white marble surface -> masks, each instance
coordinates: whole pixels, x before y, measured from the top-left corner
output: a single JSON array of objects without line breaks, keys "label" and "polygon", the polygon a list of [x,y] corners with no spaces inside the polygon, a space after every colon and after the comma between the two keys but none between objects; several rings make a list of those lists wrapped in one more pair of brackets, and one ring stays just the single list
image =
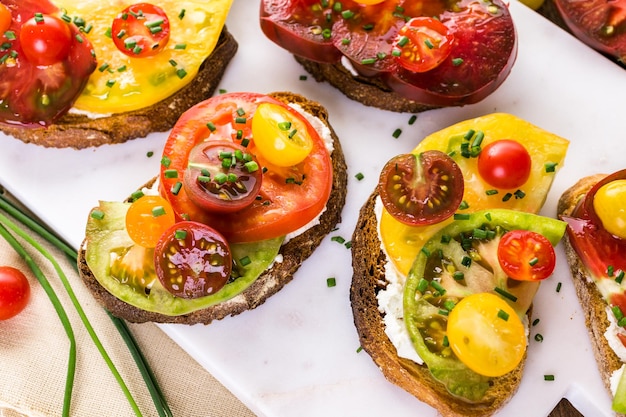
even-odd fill
[{"label": "white marble surface", "polygon": [[[623,131],[626,72],[515,1],[510,4],[519,34],[519,56],[511,75],[497,92],[481,103],[461,108],[430,111],[419,115],[416,124],[408,126],[409,115],[384,112],[356,104],[324,84],[298,80],[303,71],[291,56],[264,38],[258,26],[258,2],[236,0],[227,23],[241,45],[220,86],[228,91],[296,91],[321,102],[330,110],[331,122],[341,138],[349,166],[348,201],[337,234],[349,240],[359,209],[375,185],[379,169],[393,155],[412,149],[421,138],[454,122],[497,111],[512,113],[572,141],[564,168],[560,171],[542,213],[553,217],[559,195],[579,177],[600,171],[610,172],[625,167],[626,143]],[[259,415],[268,417],[315,416],[436,416],[436,412],[386,381],[365,352],[356,353],[359,345],[348,300],[351,271],[349,250],[327,238],[317,252],[304,264],[293,282],[258,309],[206,326],[161,326],[167,333]],[[127,143],[80,151],[39,148],[0,135],[0,183],[26,204],[73,245],[79,246],[89,209],[100,199],[122,199],[156,172],[164,133]],[[527,367],[519,393],[498,415],[502,417],[519,415],[546,416],[564,395],[587,416],[610,416],[610,401],[601,384],[561,247],[555,275],[543,284],[536,300],[534,314],[542,321],[531,331],[543,334],[542,344],[531,340]],[[327,288],[325,279],[336,276],[337,287]],[[404,131],[397,140],[391,136],[397,127]],[[544,382],[544,374],[555,374],[554,382]],[[359,171],[366,176],[361,182],[353,178]],[[559,294],[554,290],[559,282],[563,284]]]}]

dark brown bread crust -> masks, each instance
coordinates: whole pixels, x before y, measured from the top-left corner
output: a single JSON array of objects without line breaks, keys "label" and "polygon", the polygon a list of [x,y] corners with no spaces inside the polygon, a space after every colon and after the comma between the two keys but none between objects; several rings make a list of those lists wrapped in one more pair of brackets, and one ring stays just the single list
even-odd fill
[{"label": "dark brown bread crust", "polygon": [[192,324],[200,323],[208,324],[212,321],[239,314],[246,310],[258,307],[290,281],[300,266],[313,252],[329,232],[340,222],[347,189],[347,168],[341,145],[333,129],[328,122],[328,112],[320,105],[294,93],[271,93],[271,95],[287,103],[298,103],[307,111],[325,122],[330,129],[334,142],[334,149],[331,155],[333,166],[333,184],[329,201],[326,206],[326,211],[320,216],[320,223],[290,241],[281,248],[280,252],[283,256],[283,261],[264,272],[249,288],[234,298],[214,306],[185,315],[177,316],[168,316],[138,309],[119,300],[104,289],[93,276],[84,258],[84,244],[79,253],[78,265],[81,278],[97,300],[112,314],[131,322],[150,322]]},{"label": "dark brown bread crust", "polygon": [[483,401],[479,403],[469,403],[450,394],[444,387],[432,377],[427,367],[398,357],[395,348],[385,333],[385,327],[382,316],[378,308],[377,293],[386,286],[385,273],[386,257],[382,250],[377,230],[377,221],[374,209],[377,194],[373,193],[361,209],[359,217],[352,239],[352,263],[354,272],[350,294],[355,326],[359,334],[361,346],[372,358],[387,379],[436,409],[443,417],[480,416],[490,416],[502,407],[518,389],[523,371],[524,361],[512,372],[502,377],[495,378]]},{"label": "dark brown bread crust", "polygon": [[182,113],[195,104],[212,96],[228,65],[238,48],[236,40],[224,27],[217,45],[213,52],[203,63],[193,81],[170,97],[148,108],[113,115],[101,118],[93,119],[83,115],[67,114],[55,124],[45,128],[27,128],[0,124],[0,131],[26,142],[47,147],[80,149],[124,142],[131,139],[144,137],[153,132],[162,132],[171,129]]},{"label": "dark brown bread crust", "polygon": [[396,112],[404,112],[417,113],[436,108],[436,106],[430,106],[407,99],[395,93],[375,78],[370,78],[358,76],[356,77],[340,63],[333,64],[321,63],[309,60],[298,56],[294,56],[297,62],[319,82],[326,81],[351,99],[359,102],[367,106],[376,107],[385,110]]},{"label": "dark brown bread crust", "polygon": [[[593,348],[594,355],[603,381],[606,388],[611,396],[610,383],[610,378],[613,372],[621,367],[622,363],[610,346],[603,334],[610,325],[606,312],[607,305],[592,279],[587,273],[585,267],[573,248],[567,234],[564,235],[563,242],[564,248],[568,264],[569,264],[576,292],[585,317],[585,322]],[[584,177],[563,193],[557,205],[557,213],[558,217],[571,215],[577,204],[591,188],[606,175],[598,174],[592,176]]]}]

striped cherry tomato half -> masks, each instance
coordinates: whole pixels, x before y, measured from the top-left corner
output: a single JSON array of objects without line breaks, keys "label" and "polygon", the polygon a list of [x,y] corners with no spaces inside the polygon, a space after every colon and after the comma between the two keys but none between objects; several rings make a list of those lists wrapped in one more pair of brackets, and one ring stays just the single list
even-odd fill
[{"label": "striped cherry tomato half", "polygon": [[540,234],[532,231],[524,230],[512,230],[503,235],[498,245],[497,253],[500,266],[509,277],[516,280],[529,281],[539,281],[548,278],[554,270],[556,262],[556,256],[553,246],[547,238]]}]

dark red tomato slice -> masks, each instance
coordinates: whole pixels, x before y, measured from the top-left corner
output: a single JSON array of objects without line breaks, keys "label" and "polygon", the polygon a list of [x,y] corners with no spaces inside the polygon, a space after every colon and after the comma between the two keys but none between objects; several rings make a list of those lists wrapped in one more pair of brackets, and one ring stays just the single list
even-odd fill
[{"label": "dark red tomato slice", "polygon": [[51,65],[65,60],[69,54],[72,43],[72,33],[68,24],[56,16],[44,15],[37,15],[24,23],[21,28],[19,37],[19,41],[23,51],[27,59],[36,65]]},{"label": "dark red tomato slice", "polygon": [[396,56],[401,66],[410,71],[417,72],[423,72],[428,71],[436,67],[444,61],[449,55],[453,47],[454,37],[453,33],[442,22],[430,17],[418,17],[410,20],[401,28],[396,37],[394,44],[393,55]]},{"label": "dark red tomato slice", "polygon": [[261,2],[260,19],[261,29],[268,38],[288,51],[311,60],[322,62],[338,62],[342,55],[334,46],[332,42],[332,29],[333,21],[325,16],[331,16],[329,8],[323,8],[319,1],[311,0],[265,0]]},{"label": "dark red tomato slice", "polygon": [[163,234],[155,248],[154,256],[155,272],[162,285],[175,296],[190,299],[198,298],[212,294],[220,290],[226,283],[230,277],[232,266],[232,257],[229,245],[224,237],[214,229],[201,223],[184,221],[175,224]]},{"label": "dark red tomato slice", "polygon": [[9,28],[11,24],[12,17],[11,12],[8,8],[8,7],[1,3],[0,4],[0,34],[5,34],[5,33]]},{"label": "dark red tomato slice", "polygon": [[423,73],[417,73],[401,68],[387,75],[385,81],[390,88],[399,94],[418,102],[439,106],[456,106],[479,102],[495,91],[509,75],[517,56],[517,41],[515,28],[507,6],[499,0],[495,0],[488,3],[477,0],[462,0],[455,4],[455,10],[442,13],[439,20],[449,28],[455,39],[454,45],[447,59],[434,69]]},{"label": "dark red tomato slice", "polygon": [[400,222],[410,225],[427,225],[440,222],[452,216],[462,202],[464,187],[463,175],[460,168],[453,159],[441,151],[429,150],[418,155],[410,154],[399,155],[388,161],[381,171],[378,188],[383,204],[389,213]]},{"label": "dark red tomato slice", "polygon": [[626,59],[626,0],[589,0],[585,1],[565,0],[555,0],[558,11],[566,24],[573,34],[586,44],[599,51],[623,61]]},{"label": "dark red tomato slice", "polygon": [[220,213],[238,211],[250,205],[258,195],[262,182],[262,170],[256,158],[245,148],[230,141],[217,141],[202,142],[194,147],[191,151],[188,158],[188,166],[184,176],[183,186],[190,199],[197,205],[205,210]]},{"label": "dark red tomato slice", "polygon": [[20,313],[26,306],[30,298],[30,285],[28,280],[24,274],[18,269],[8,266],[0,266],[0,320],[5,320],[13,317]]},{"label": "dark red tomato slice", "polygon": [[503,235],[498,245],[497,255],[500,266],[509,277],[516,280],[527,281],[539,281],[548,278],[554,270],[556,263],[556,257],[554,249],[549,240],[544,236],[536,232],[525,230],[515,230],[507,232]]},{"label": "dark red tomato slice", "polygon": [[113,41],[117,48],[126,55],[139,58],[147,57],[155,55],[165,48],[169,40],[170,34],[170,23],[167,15],[163,9],[150,3],[138,3],[128,7],[114,18],[111,32]]},{"label": "dark red tomato slice", "polygon": [[529,153],[525,147],[520,143],[516,141],[507,139],[493,141],[482,149],[478,157],[477,166],[479,173],[483,180],[494,187],[504,189],[513,189],[518,188],[524,185],[530,176],[532,161]]},{"label": "dark red tomato slice", "polygon": [[[231,93],[216,96],[193,107],[181,116],[169,136],[163,151],[164,162],[160,175],[161,193],[169,200],[179,218],[196,221],[210,225],[218,230],[231,242],[249,242],[283,236],[307,224],[320,213],[328,201],[332,185],[332,162],[323,141],[315,130],[305,118],[285,104],[265,95],[253,93]],[[257,156],[260,166],[265,170],[259,195],[252,204],[235,213],[212,213],[201,208],[192,201],[182,184],[191,150],[200,142],[230,140],[243,146],[246,142],[248,151]],[[301,163],[291,167],[277,167],[262,159],[255,150],[251,127],[252,117],[257,106],[264,102],[270,102],[282,106],[305,125],[313,143],[313,149]]]},{"label": "dark red tomato slice", "polygon": [[[74,24],[69,24],[55,17],[59,14],[59,10],[47,0],[3,0],[2,2],[11,12],[12,18],[8,32],[16,35],[9,38],[4,34],[0,51],[0,123],[31,125],[47,125],[56,121],[70,109],[87,82],[90,74],[95,70],[97,63],[90,43]],[[43,32],[32,32],[26,29],[22,32],[22,27],[33,24],[35,28],[39,28],[36,15],[41,16]],[[40,38],[48,36],[56,42],[37,42]],[[66,43],[69,38],[69,51]],[[36,51],[42,52],[40,57]]]}]

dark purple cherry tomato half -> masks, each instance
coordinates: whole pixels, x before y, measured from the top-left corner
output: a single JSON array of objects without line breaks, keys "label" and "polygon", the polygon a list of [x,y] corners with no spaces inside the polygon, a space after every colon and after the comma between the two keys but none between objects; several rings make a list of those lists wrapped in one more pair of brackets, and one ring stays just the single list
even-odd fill
[{"label": "dark purple cherry tomato half", "polygon": [[188,165],[184,175],[184,187],[191,200],[202,209],[213,212],[234,212],[249,206],[255,199],[259,193],[262,182],[262,171],[256,158],[243,147],[230,141],[210,141],[202,142],[194,147],[189,154]]},{"label": "dark purple cherry tomato half", "polygon": [[385,165],[380,175],[378,190],[384,206],[392,216],[401,222],[410,225],[426,225],[438,223],[452,216],[462,202],[464,187],[463,175],[457,163],[449,156],[441,151],[429,150],[417,155],[413,154],[405,154],[394,157]]},{"label": "dark purple cherry tomato half", "polygon": [[232,257],[229,245],[224,237],[214,229],[204,224],[190,221],[183,221],[174,225],[162,235],[155,249],[155,272],[162,285],[173,295],[181,298],[192,299],[210,295],[220,290],[227,282],[230,277],[232,268]]},{"label": "dark purple cherry tomato half", "polygon": [[520,143],[516,141],[508,139],[503,139],[492,142],[483,148],[479,155],[477,164],[479,173],[483,180],[494,187],[504,189],[511,189],[518,188],[524,185],[530,176],[532,161],[529,153],[525,147]]}]

